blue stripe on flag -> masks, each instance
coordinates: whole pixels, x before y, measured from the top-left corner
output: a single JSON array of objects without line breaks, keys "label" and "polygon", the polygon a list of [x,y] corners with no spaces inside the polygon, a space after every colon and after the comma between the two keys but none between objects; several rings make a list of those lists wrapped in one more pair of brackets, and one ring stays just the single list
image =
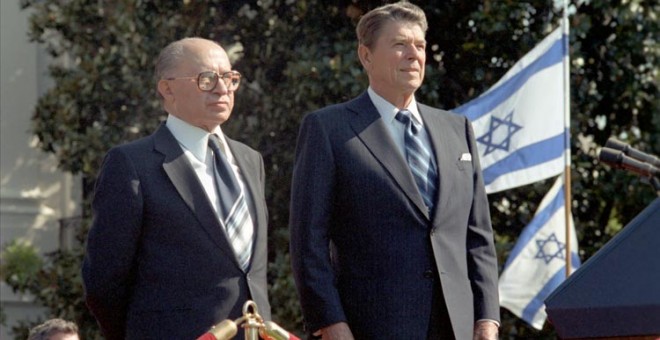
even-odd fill
[{"label": "blue stripe on flag", "polygon": [[525,227],[510,254],[505,264],[504,269],[513,261],[533,238],[538,231],[547,224],[548,220],[561,208],[564,207],[564,187],[561,186],[556,195],[544,209],[538,212],[531,222]]},{"label": "blue stripe on flag", "polygon": [[549,295],[565,278],[565,266],[562,266],[543,287],[524,309],[521,318],[532,325],[533,319],[535,315],[543,305],[545,297]]},{"label": "blue stripe on flag", "polygon": [[[551,292],[558,287],[565,278],[566,267],[562,266],[543,287],[524,309],[521,318],[532,325],[534,316],[538,313],[539,309],[543,306],[545,298],[547,298]],[[580,261],[579,256],[573,252],[571,254],[571,266],[575,269],[580,266]]]},{"label": "blue stripe on flag", "polygon": [[565,147],[565,136],[569,134],[566,129],[565,132],[555,136],[526,146],[518,149],[504,158],[482,170],[485,185],[489,185],[499,177],[508,173],[541,164],[557,158],[561,157]]},{"label": "blue stripe on flag", "polygon": [[571,262],[572,268],[576,269],[581,265],[581,261],[577,253],[573,252],[571,252]]},{"label": "blue stripe on flag", "polygon": [[503,83],[502,85],[494,89],[490,92],[467,103],[451,111],[463,114],[471,121],[473,121],[488,113],[507,99],[514,93],[524,86],[528,79],[544,69],[561,62],[564,54],[563,40],[557,40],[550,49],[529,65]]}]

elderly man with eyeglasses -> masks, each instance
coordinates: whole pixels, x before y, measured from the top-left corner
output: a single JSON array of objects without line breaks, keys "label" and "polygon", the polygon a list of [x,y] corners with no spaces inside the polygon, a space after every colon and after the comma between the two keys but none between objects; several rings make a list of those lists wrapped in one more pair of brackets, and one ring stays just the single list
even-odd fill
[{"label": "elderly man with eyeglasses", "polygon": [[94,220],[88,236],[87,250],[82,270],[86,301],[107,339],[195,339],[221,320],[239,318],[243,305],[248,299],[255,301],[262,317],[270,319],[266,276],[267,254],[267,210],[264,197],[264,167],[261,155],[251,148],[224,135],[221,125],[229,119],[234,105],[234,95],[240,83],[241,73],[233,70],[225,50],[215,42],[200,38],[187,38],[172,43],[163,49],[156,63],[157,90],[168,118],[152,135],[111,149],[106,156],[96,184],[93,206]]}]

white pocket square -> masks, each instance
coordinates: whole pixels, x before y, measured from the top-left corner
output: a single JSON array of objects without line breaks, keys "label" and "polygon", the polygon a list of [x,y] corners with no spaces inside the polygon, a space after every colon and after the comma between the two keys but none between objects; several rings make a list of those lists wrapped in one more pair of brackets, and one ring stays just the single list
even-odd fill
[{"label": "white pocket square", "polygon": [[470,162],[472,161],[472,158],[470,153],[463,153],[460,158],[459,161],[463,161]]}]

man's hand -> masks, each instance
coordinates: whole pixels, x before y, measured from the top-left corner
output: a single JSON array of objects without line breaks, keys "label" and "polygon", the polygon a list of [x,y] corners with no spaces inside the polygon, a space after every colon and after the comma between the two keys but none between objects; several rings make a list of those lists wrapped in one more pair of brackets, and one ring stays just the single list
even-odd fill
[{"label": "man's hand", "polygon": [[354,340],[354,338],[347,323],[341,322],[329,326],[318,331],[315,335],[321,335],[321,340]]},{"label": "man's hand", "polygon": [[474,329],[474,335],[473,340],[498,340],[498,325],[492,321],[484,320],[480,320],[475,324]]}]

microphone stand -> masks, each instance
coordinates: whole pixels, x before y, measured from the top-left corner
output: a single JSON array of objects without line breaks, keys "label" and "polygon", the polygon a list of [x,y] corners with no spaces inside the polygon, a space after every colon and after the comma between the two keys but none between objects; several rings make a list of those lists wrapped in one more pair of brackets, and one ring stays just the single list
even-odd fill
[{"label": "microphone stand", "polygon": [[654,187],[655,190],[658,197],[660,197],[660,179],[654,176],[650,176],[652,177],[647,177],[643,178],[643,181],[646,182]]}]

